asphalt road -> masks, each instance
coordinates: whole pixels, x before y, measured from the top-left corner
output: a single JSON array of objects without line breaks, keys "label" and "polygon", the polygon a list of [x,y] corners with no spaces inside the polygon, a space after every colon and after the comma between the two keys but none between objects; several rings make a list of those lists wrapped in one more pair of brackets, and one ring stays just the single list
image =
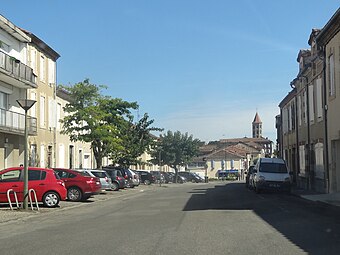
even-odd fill
[{"label": "asphalt road", "polygon": [[162,187],[154,186],[141,186],[132,191],[122,191],[119,196],[114,195],[84,203],[40,213],[1,223],[0,230],[1,255],[14,254],[50,254],[177,254],[290,254],[340,254],[340,222],[338,212],[326,209],[319,205],[294,196],[273,193],[257,194],[246,189],[241,182],[217,182],[206,184],[170,184]]}]

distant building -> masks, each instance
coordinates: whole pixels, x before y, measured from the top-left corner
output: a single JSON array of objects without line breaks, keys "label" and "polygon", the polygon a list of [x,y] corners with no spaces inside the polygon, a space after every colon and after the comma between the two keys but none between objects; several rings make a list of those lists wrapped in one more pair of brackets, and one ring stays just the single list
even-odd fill
[{"label": "distant building", "polygon": [[262,122],[257,112],[256,114],[253,123],[253,133],[260,137],[249,138],[247,137],[240,138],[222,139],[218,141],[212,141],[200,147],[199,154],[187,167],[188,171],[196,172],[202,176],[206,175],[210,178],[217,178],[222,171],[229,170],[238,170],[240,173],[245,171],[251,165],[252,165],[255,159],[261,157],[271,157],[273,152],[272,146],[273,142],[267,138],[262,138]]},{"label": "distant building", "polygon": [[257,112],[256,113],[254,119],[252,123],[252,137],[255,138],[261,138],[262,136],[262,122]]}]

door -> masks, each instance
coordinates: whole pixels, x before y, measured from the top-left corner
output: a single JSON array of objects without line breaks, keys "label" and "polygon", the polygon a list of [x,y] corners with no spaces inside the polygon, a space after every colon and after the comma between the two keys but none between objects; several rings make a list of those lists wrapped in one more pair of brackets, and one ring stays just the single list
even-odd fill
[{"label": "door", "polygon": [[[21,176],[22,171],[17,169],[18,170],[12,170],[3,172],[0,176],[0,202],[8,203],[7,194],[7,190],[11,189],[17,193],[18,200],[22,202],[23,194],[23,182]],[[14,195],[12,192],[10,196],[12,202],[16,201],[15,200]]]}]

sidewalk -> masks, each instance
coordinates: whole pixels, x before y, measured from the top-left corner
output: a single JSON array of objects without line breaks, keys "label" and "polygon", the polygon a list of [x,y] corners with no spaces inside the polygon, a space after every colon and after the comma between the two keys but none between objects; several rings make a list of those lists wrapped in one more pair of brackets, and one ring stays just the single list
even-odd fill
[{"label": "sidewalk", "polygon": [[302,198],[308,200],[321,203],[325,205],[328,205],[336,207],[340,209],[340,192],[332,193],[328,194],[324,194],[306,190],[300,189],[293,189],[291,193]]}]

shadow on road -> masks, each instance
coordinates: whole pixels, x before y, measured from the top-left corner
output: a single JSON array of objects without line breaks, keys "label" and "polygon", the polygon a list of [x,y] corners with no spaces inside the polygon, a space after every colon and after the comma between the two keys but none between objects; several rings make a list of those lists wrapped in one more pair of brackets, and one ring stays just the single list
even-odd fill
[{"label": "shadow on road", "polygon": [[251,210],[257,215],[273,227],[291,241],[309,254],[340,254],[340,223],[339,214],[336,214],[337,211],[328,210],[320,205],[294,196],[278,193],[264,193],[259,195],[252,191],[246,189],[244,183],[230,183],[217,185],[213,188],[201,189],[193,189],[191,196],[182,211],[211,210]]}]

